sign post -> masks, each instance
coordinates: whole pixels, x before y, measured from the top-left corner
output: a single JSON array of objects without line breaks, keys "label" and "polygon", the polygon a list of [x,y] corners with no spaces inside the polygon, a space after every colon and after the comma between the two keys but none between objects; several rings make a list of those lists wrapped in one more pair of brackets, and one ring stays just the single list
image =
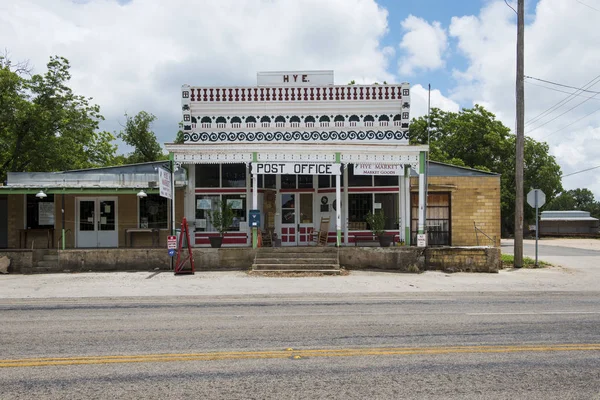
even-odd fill
[{"label": "sign post", "polygon": [[540,189],[532,189],[527,195],[527,201],[530,206],[535,208],[536,224],[536,232],[535,255],[535,266],[538,267],[538,246],[539,232],[538,209],[545,204],[546,198],[544,192]]}]

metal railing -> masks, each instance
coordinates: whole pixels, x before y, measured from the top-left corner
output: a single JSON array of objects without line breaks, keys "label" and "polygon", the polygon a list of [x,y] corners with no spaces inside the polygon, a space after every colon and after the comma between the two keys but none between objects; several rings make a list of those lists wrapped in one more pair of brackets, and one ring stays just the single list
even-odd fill
[{"label": "metal railing", "polygon": [[494,247],[496,244],[496,238],[495,236],[491,237],[484,232],[484,231],[477,227],[475,222],[474,221],[474,226],[476,238],[477,246],[481,245],[480,244],[479,241],[479,237],[478,233],[480,233],[491,242]]}]

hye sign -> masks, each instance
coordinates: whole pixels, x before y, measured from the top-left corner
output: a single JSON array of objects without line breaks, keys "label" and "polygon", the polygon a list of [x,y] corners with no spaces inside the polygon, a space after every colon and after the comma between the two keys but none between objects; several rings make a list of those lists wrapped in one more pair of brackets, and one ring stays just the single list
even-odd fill
[{"label": "hye sign", "polygon": [[354,164],[354,174],[357,175],[404,175],[404,165],[384,164],[380,164],[374,163],[372,164]]},{"label": "hye sign", "polygon": [[291,174],[314,175],[340,175],[340,164],[312,163],[287,163],[271,162],[269,163],[252,163],[252,174]]}]

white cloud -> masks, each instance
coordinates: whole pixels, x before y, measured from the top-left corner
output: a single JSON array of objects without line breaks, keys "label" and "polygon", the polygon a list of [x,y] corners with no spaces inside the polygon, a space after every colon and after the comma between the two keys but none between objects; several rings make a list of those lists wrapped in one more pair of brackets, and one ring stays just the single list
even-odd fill
[{"label": "white cloud", "polygon": [[[511,129],[515,127],[516,28],[516,15],[502,0],[487,3],[478,16],[453,17],[449,29],[450,37],[456,40],[458,52],[468,61],[468,67],[462,70],[455,70],[453,74],[457,82],[449,97],[466,107],[476,103],[482,104],[491,111]],[[525,74],[551,81],[580,87],[599,74],[597,67],[600,63],[600,32],[597,28],[599,14],[578,3],[561,0],[539,0],[533,14],[528,16],[525,34]],[[600,108],[600,102],[596,99],[588,101],[552,121],[551,120],[585,99],[579,97],[535,122],[526,124],[525,133],[535,139],[548,142],[551,154],[555,155],[564,175],[600,164],[600,113],[590,114]],[[568,95],[535,85],[540,85],[561,90],[570,90],[531,80],[526,80],[526,123],[566,97]],[[600,175],[593,171],[563,178],[563,186],[567,189],[586,187],[594,191],[596,199],[600,199]],[[599,84],[590,90],[600,90]]]},{"label": "white cloud", "polygon": [[448,46],[446,32],[442,28],[440,23],[436,21],[431,24],[421,18],[409,15],[401,24],[406,33],[405,33],[399,46],[405,54],[399,61],[399,72],[403,75],[411,75],[417,70],[434,70],[444,66],[444,53]]},{"label": "white cloud", "polygon": [[257,71],[274,70],[335,69],[336,83],[346,83],[354,78],[358,82],[393,81],[393,75],[386,71],[394,49],[380,47],[380,40],[387,31],[387,11],[376,4],[374,0],[222,0],[218,1],[156,0],[134,0],[125,4],[107,0],[91,0],[84,3],[67,0],[20,0],[0,2],[0,37],[4,39],[1,45],[10,51],[14,61],[29,59],[38,73],[44,72],[46,63],[51,55],[62,55],[71,61],[73,78],[71,86],[78,94],[92,96],[106,118],[104,129],[119,130],[124,111],[133,114],[143,109],[159,116],[155,129],[161,142],[173,140],[180,118],[179,91],[182,84],[203,85],[255,85]]},{"label": "white cloud", "polygon": [[[419,84],[417,84],[412,86],[411,91],[411,119],[426,115],[428,107],[428,89]],[[460,108],[458,103],[449,98],[445,97],[439,90],[431,90],[431,108],[438,108],[450,112],[458,112]]]}]

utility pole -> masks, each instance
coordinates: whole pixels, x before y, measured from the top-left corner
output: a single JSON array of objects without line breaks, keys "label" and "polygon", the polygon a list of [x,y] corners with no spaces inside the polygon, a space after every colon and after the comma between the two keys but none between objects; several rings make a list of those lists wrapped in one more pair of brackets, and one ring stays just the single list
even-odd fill
[{"label": "utility pole", "polygon": [[515,207],[514,257],[514,268],[520,268],[523,266],[523,230],[524,208],[524,177],[523,179],[524,171],[524,4],[525,0],[518,0],[517,45],[516,94],[516,153],[515,176],[516,184]]}]

